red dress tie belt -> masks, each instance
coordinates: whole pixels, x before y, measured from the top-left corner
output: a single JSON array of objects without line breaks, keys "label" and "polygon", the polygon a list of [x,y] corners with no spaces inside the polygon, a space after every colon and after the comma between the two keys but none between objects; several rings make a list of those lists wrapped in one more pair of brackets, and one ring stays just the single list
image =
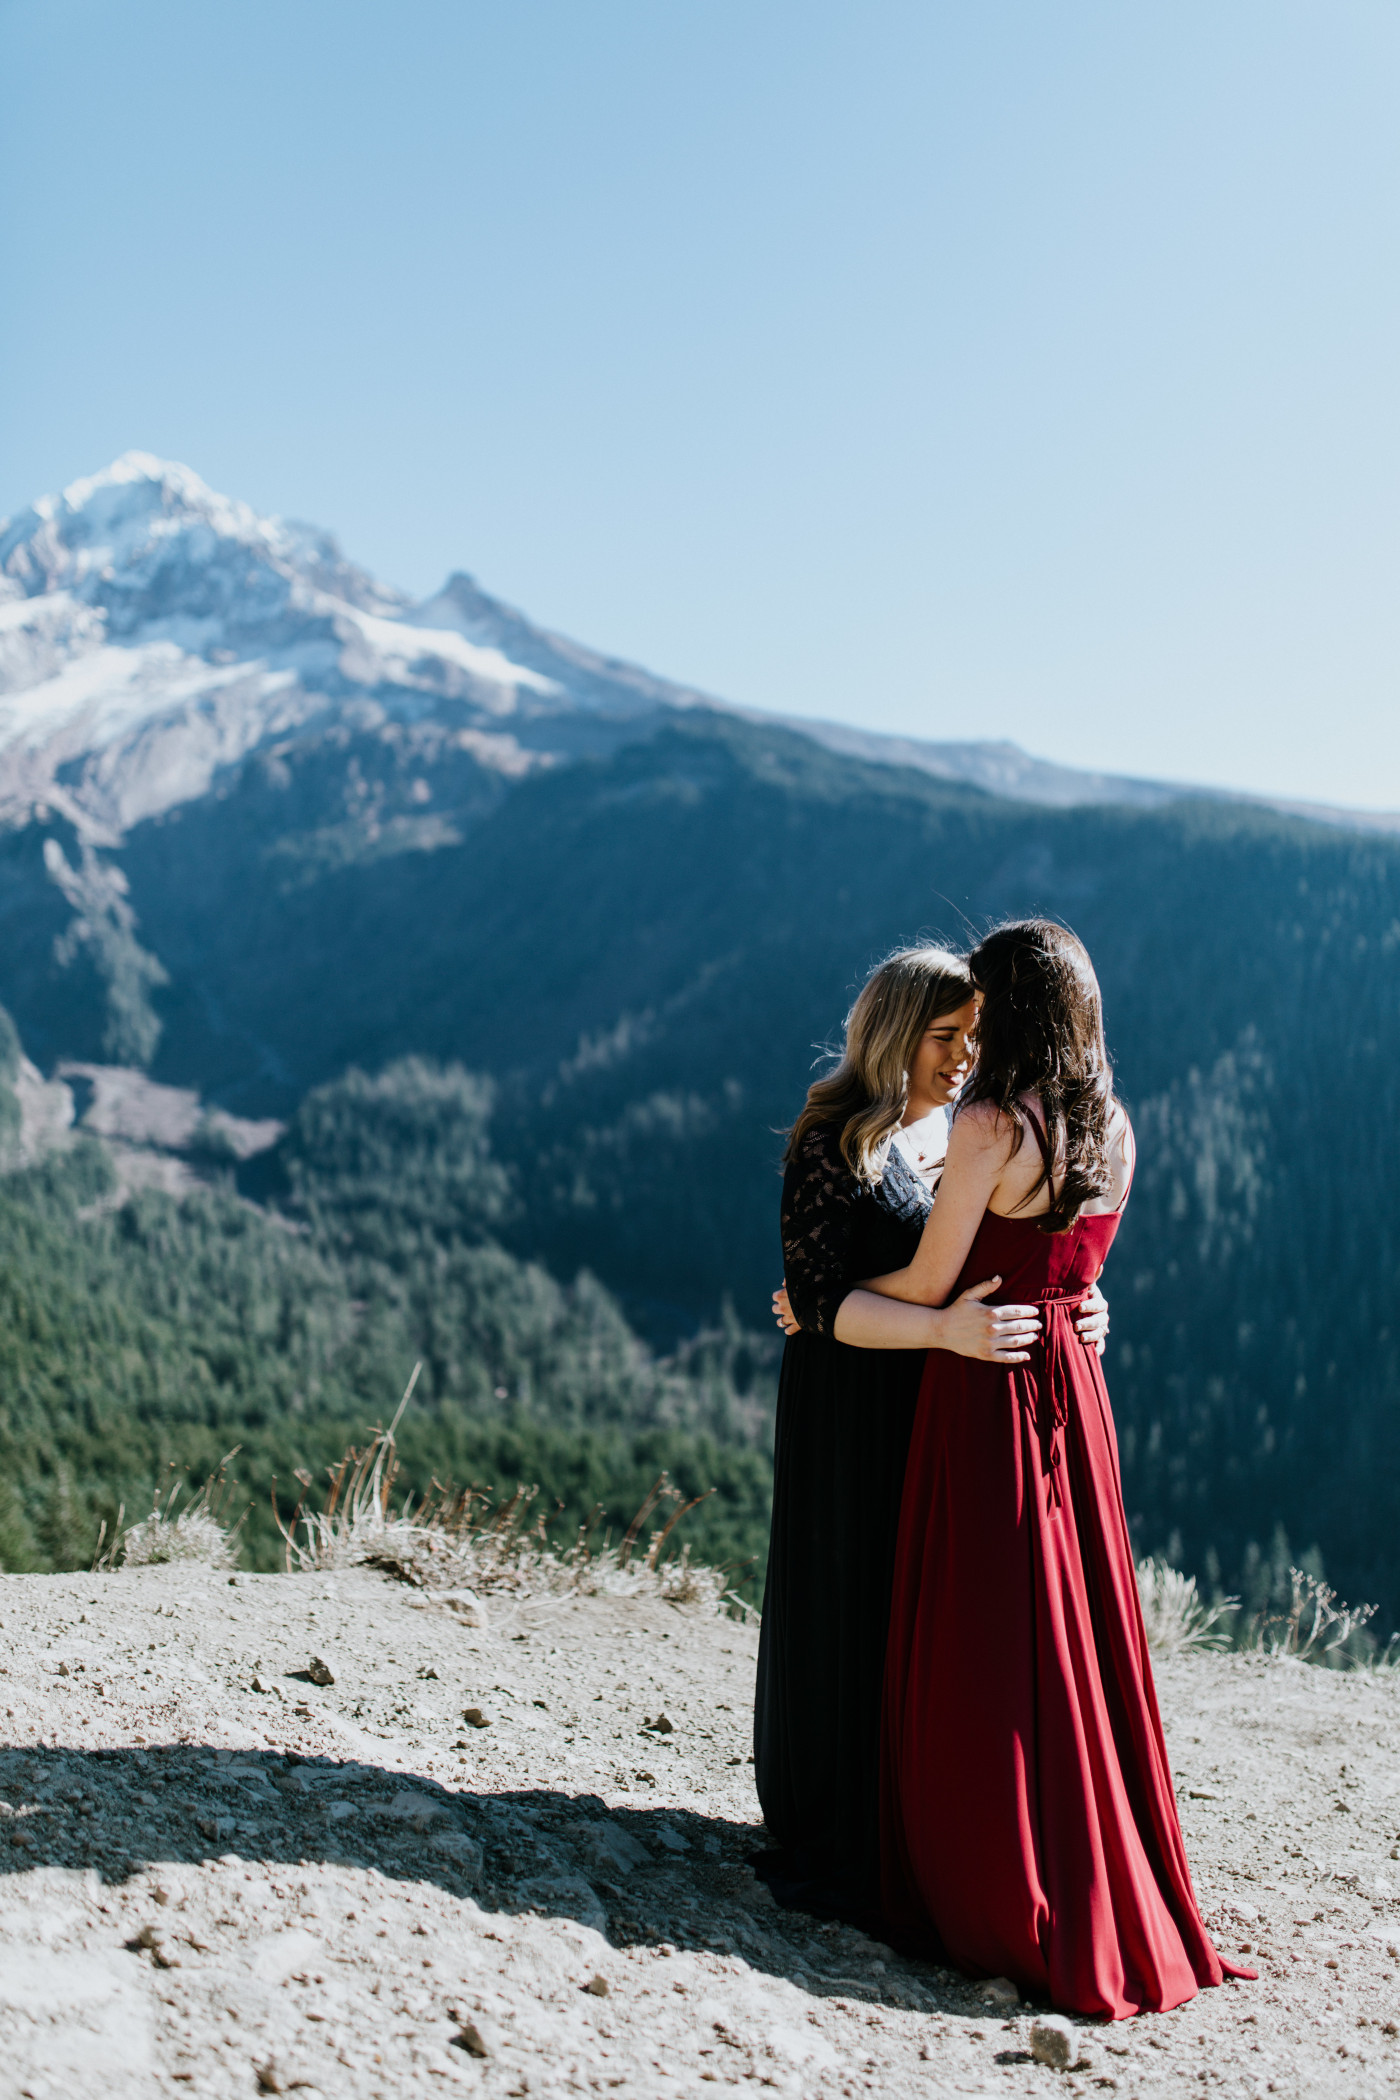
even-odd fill
[{"label": "red dress tie belt", "polygon": [[1040,1450],[1042,1475],[1046,1481],[1046,1513],[1063,1506],[1061,1475],[1063,1460],[1063,1433],[1068,1422],[1070,1378],[1065,1355],[1068,1348],[1082,1350],[1084,1346],[1074,1330],[1072,1315],[1087,1294],[1082,1288],[1073,1296],[1041,1298],[1045,1329],[1035,1346],[1041,1353],[1043,1367],[1037,1376],[1035,1365],[1027,1365],[1021,1400],[1031,1420]]}]

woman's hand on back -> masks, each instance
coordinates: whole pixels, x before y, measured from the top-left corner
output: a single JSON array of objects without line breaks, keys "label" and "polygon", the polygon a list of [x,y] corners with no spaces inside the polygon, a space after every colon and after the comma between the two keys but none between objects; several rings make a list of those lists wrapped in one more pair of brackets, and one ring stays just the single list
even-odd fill
[{"label": "woman's hand on back", "polygon": [[[903,1315],[915,1311],[893,1301],[871,1298],[859,1289],[846,1300],[848,1307],[859,1303],[875,1329],[842,1339],[856,1339],[856,1346],[925,1347],[932,1345],[966,1357],[1001,1363],[1025,1362],[1040,1333],[1040,1309],[1034,1305],[989,1305],[982,1301],[1001,1284],[1001,1277],[994,1277],[969,1289],[942,1311],[920,1309],[930,1331],[918,1335],[902,1332]],[[800,1332],[785,1286],[773,1293],[772,1308],[777,1325],[789,1337]],[[1086,1301],[1083,1317],[1088,1328],[1087,1344],[1093,1346],[1099,1316]],[[887,1335],[879,1331],[886,1321],[891,1323]],[[1101,1318],[1106,1332],[1106,1305]]]},{"label": "woman's hand on back", "polygon": [[1077,1335],[1086,1348],[1091,1349],[1100,1356],[1104,1354],[1109,1328],[1109,1305],[1096,1282],[1074,1315],[1074,1323]]},{"label": "woman's hand on back", "polygon": [[958,1355],[1006,1365],[1028,1361],[1030,1350],[1039,1338],[1041,1324],[1040,1309],[1034,1305],[988,1305],[983,1300],[1000,1286],[1002,1279],[998,1275],[968,1289],[941,1311],[938,1346]]}]

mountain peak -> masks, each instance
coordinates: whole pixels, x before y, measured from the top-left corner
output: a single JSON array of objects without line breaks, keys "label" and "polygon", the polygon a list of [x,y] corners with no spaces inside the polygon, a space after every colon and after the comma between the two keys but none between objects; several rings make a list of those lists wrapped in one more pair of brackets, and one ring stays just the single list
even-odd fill
[{"label": "mountain peak", "polygon": [[41,499],[41,503],[58,500],[74,511],[84,508],[96,494],[108,489],[144,483],[154,483],[193,509],[227,503],[232,508],[247,510],[247,506],[233,504],[231,500],[219,497],[195,471],[182,463],[163,459],[144,450],[132,449],[123,453],[107,467],[92,475],[78,478],[67,486],[59,499]]},{"label": "mountain peak", "polygon": [[344,719],[358,727],[415,723],[474,740],[482,764],[512,774],[590,744],[580,716],[624,720],[690,699],[678,688],[549,635],[458,571],[436,598],[418,608],[347,559],[331,534],[224,497],[186,465],[135,449],[0,525],[0,817],[15,822],[38,802],[62,809],[91,836],[111,838],[142,818],[207,792],[217,773],[273,739]]},{"label": "mountain peak", "polygon": [[[91,838],[113,838],[140,820],[207,792],[219,774],[272,741],[333,726],[396,737],[404,727],[453,739],[507,778],[542,764],[614,748],[677,709],[725,704],[544,628],[457,569],[435,595],[416,606],[347,559],[332,535],[219,493],[185,464],[135,449],[0,524],[0,822],[20,821],[38,803],[61,809]],[[834,723],[795,720],[786,726],[843,756],[915,768],[1029,802],[1158,804],[1183,792],[1174,785],[1099,777],[1033,760],[1013,747],[889,738]]]},{"label": "mountain peak", "polygon": [[[150,585],[159,577],[166,615],[187,609],[180,602],[192,581],[219,567],[236,570],[246,593],[250,566],[265,572],[262,593],[265,601],[269,578],[323,592],[376,613],[396,613],[404,603],[402,594],[385,589],[345,558],[330,534],[259,512],[214,490],[188,466],[133,449],[96,474],[74,480],[58,494],[41,497],[24,512],[0,525],[0,579],[27,597],[69,590],[90,604],[135,607],[142,621],[158,615],[150,600]],[[201,582],[195,593],[203,602],[209,594]]]}]

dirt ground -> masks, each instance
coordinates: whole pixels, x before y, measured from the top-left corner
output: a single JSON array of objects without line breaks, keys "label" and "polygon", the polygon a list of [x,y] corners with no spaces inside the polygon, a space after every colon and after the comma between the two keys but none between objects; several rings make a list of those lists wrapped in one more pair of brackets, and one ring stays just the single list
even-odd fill
[{"label": "dirt ground", "polygon": [[[1400,2088],[1400,1681],[1234,1657],[1190,1657],[1162,1667],[1159,1682],[1196,1884],[1222,1947],[1251,1949],[1261,1980],[1207,1992],[1179,2011],[1107,2027],[1076,2022],[1079,2068],[1061,2074],[1029,2059],[1032,2008],[986,2003],[979,1987],[903,1959],[857,1933],[779,1910],[743,1861],[762,1837],[749,1757],[755,1631],[707,1613],[634,1597],[489,1604],[484,1628],[371,1571],[275,1577],[165,1567],[97,1576],[0,1576],[0,2095],[36,2100],[287,2092],[394,2099],[426,2093],[667,2095],[763,2085],[787,2094],[1085,2093],[1380,2096]],[[333,1684],[311,1682],[313,1657],[328,1664]]]}]

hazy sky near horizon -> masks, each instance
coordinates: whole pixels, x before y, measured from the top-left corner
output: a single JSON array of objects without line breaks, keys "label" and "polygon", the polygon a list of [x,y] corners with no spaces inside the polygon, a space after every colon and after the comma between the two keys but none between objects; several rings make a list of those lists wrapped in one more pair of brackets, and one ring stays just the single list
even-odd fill
[{"label": "hazy sky near horizon", "polygon": [[425,595],[459,567],[545,623],[734,701],[933,738],[1003,738],[1067,763],[1400,809],[1400,7],[1387,0],[609,0],[239,0],[0,0],[0,259],[8,315],[0,357],[0,515],[134,447],[185,461],[228,494],[330,527],[378,575]]}]

